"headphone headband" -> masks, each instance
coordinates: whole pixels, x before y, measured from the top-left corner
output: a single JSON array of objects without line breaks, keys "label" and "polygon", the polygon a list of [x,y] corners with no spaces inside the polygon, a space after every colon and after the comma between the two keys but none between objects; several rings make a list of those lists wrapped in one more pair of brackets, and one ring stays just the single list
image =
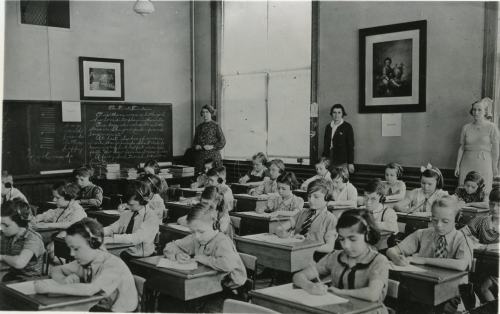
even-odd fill
[{"label": "headphone headband", "polygon": [[91,238],[96,238],[85,223],[86,222],[80,221],[79,222],[84,228]]},{"label": "headphone headband", "polygon": [[370,229],[368,224],[366,220],[361,216],[357,214],[351,213],[347,213],[347,216],[349,216],[357,218],[366,228],[368,230]]}]

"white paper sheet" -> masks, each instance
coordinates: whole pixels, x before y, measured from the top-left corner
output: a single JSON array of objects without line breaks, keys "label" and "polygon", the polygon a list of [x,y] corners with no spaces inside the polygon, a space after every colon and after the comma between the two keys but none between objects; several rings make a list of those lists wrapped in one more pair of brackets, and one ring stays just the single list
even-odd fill
[{"label": "white paper sheet", "polygon": [[255,196],[248,194],[235,194],[233,195],[236,199],[239,198],[253,199],[260,200],[265,200],[269,199],[269,195],[265,194],[263,194]]},{"label": "white paper sheet", "polygon": [[62,102],[62,121],[65,122],[81,122],[81,106],[80,102]]},{"label": "white paper sheet", "polygon": [[283,288],[276,291],[275,293],[280,296],[284,297],[289,300],[297,301],[305,305],[313,307],[345,303],[349,302],[349,300],[335,295],[331,293],[329,293],[322,295],[311,295],[306,291],[302,289],[293,289],[293,285],[285,285],[287,286],[282,286]]},{"label": "white paper sheet", "polygon": [[118,215],[119,217],[120,213],[118,210],[103,210],[104,213],[112,215]]},{"label": "white paper sheet", "polygon": [[172,223],[173,224],[168,224],[168,226],[173,228],[176,229],[184,231],[191,232],[189,228],[178,224]]},{"label": "white paper sheet", "polygon": [[158,267],[166,268],[184,270],[193,270],[197,269],[197,262],[193,260],[191,263],[187,264],[181,264],[176,261],[172,261],[166,258],[161,258],[157,266]]},{"label": "white paper sheet", "polygon": [[412,265],[403,266],[399,266],[395,265],[391,260],[389,263],[389,270],[401,271],[404,272],[404,271],[409,272],[424,272],[427,271],[423,269]]},{"label": "white paper sheet", "polygon": [[385,137],[394,137],[401,136],[401,128],[402,114],[400,113],[398,114],[382,114],[382,136]]},{"label": "white paper sheet", "polygon": [[[25,282],[17,283],[6,285],[10,288],[22,293],[26,295],[31,295],[36,294],[34,286],[34,281],[29,281]],[[55,280],[51,279],[43,279],[45,280],[40,280],[50,285],[60,285]]]},{"label": "white paper sheet", "polygon": [[303,241],[303,240],[292,238],[280,238],[277,236],[273,234],[259,234],[261,235],[256,235],[255,238],[259,240],[271,243],[280,244],[286,244],[299,243]]}]

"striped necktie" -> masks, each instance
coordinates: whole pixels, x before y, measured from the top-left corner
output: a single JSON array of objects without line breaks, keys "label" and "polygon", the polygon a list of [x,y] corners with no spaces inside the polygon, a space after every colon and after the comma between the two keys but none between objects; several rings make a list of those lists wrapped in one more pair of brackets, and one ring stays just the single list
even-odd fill
[{"label": "striped necktie", "polygon": [[423,212],[426,212],[426,208],[428,200],[428,198],[425,198],[423,208]]},{"label": "striped necktie", "polygon": [[437,241],[437,246],[435,250],[435,258],[446,258],[447,254],[446,242],[446,238],[444,236],[440,236]]},{"label": "striped necktie", "polygon": [[90,263],[88,265],[84,266],[83,265],[84,271],[84,283],[91,283],[92,277],[92,267]]},{"label": "striped necktie", "polygon": [[128,225],[126,229],[126,234],[132,234],[133,232],[134,222],[135,218],[138,214],[138,211],[135,211],[132,215],[132,216]]},{"label": "striped necktie", "polygon": [[307,217],[302,225],[302,227],[299,233],[301,235],[305,236],[309,231],[311,227],[313,221],[313,217],[316,213],[316,210],[314,209],[310,209]]}]

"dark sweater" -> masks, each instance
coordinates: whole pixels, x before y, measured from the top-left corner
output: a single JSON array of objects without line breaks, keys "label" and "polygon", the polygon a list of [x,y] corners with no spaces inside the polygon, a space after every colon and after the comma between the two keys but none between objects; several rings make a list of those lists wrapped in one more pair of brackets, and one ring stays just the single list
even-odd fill
[{"label": "dark sweater", "polygon": [[[344,121],[336,130],[333,139],[333,157],[330,164],[334,165],[343,163],[352,164],[354,163],[354,135],[352,126],[348,122]],[[332,130],[330,123],[326,127],[324,141],[324,147],[323,156],[329,159],[330,153],[330,146],[332,146],[332,140],[331,136]]]}]

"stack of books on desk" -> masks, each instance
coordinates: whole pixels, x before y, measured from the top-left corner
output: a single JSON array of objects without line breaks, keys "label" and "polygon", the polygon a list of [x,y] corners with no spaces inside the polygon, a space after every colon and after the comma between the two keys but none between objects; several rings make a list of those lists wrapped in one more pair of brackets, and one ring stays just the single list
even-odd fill
[{"label": "stack of books on desk", "polygon": [[130,169],[122,169],[120,172],[120,179],[135,180],[139,177],[138,176],[137,170],[133,168],[128,168]]},{"label": "stack of books on desk", "polygon": [[172,173],[170,173],[168,169],[161,169],[159,174],[157,175],[161,178],[166,179],[171,178],[173,177]]},{"label": "stack of books on desk", "polygon": [[187,166],[179,165],[175,165],[177,166],[172,166],[168,167],[168,169],[173,175],[173,177],[187,177],[194,176],[195,174],[195,169],[196,168]]},{"label": "stack of books on desk", "polygon": [[120,179],[120,165],[118,164],[107,164],[106,167],[106,171],[107,171],[106,175],[106,179],[111,180],[116,180]]}]

